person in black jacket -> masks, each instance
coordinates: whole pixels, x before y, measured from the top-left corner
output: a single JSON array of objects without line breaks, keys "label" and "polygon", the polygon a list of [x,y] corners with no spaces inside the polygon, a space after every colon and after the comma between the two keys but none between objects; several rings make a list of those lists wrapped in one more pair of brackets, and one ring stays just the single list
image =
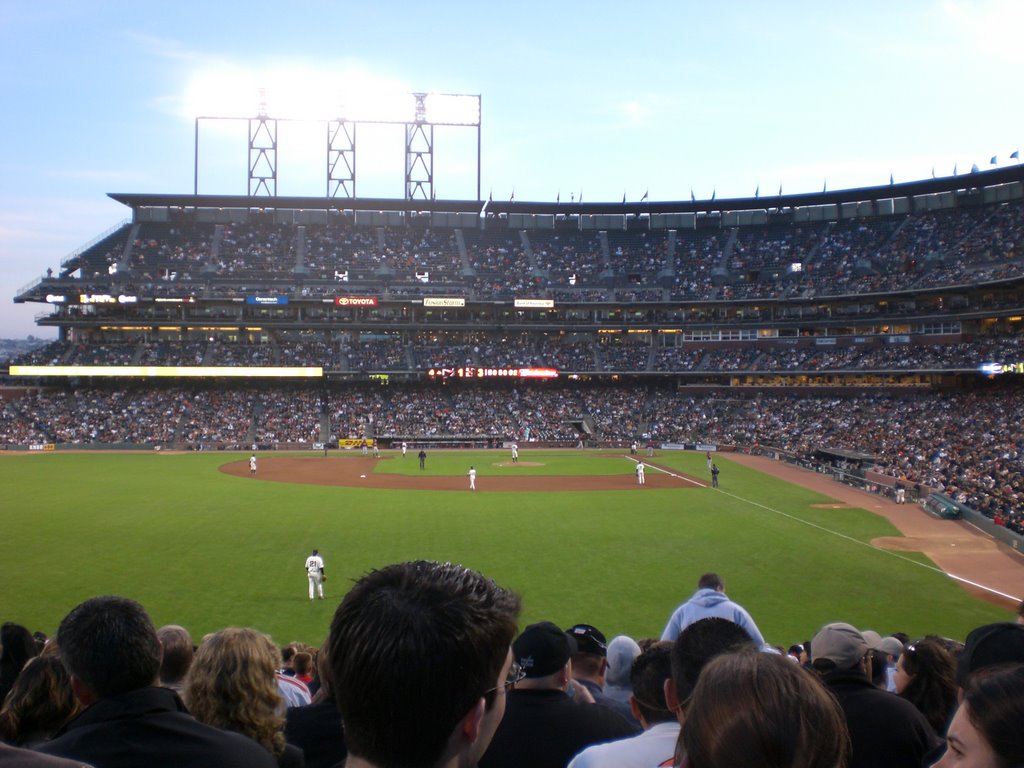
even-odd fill
[{"label": "person in black jacket", "polygon": [[822,628],[811,642],[812,665],[835,696],[843,711],[850,734],[852,753],[848,768],[919,768],[927,754],[941,743],[923,714],[910,702],[871,684],[871,648],[859,630],[847,623],[831,623]]},{"label": "person in black jacket", "polygon": [[161,659],[160,645],[153,623],[140,603],[123,597],[105,596],[88,599],[72,610],[62,621],[56,634],[60,655],[71,677],[72,687],[85,710],[63,727],[52,740],[36,748],[43,753],[80,760],[100,768],[136,767],[169,768],[186,765],[217,765],[226,768],[277,768],[274,757],[252,739],[199,723],[189,715],[177,694],[168,689],[156,687]]},{"label": "person in black jacket", "polygon": [[507,696],[505,717],[499,726],[490,746],[479,762],[479,768],[563,768],[576,753],[591,745],[636,735],[641,731],[614,711],[594,703],[585,688],[572,680],[572,656],[579,649],[575,639],[550,622],[541,622],[527,627],[513,643],[513,654],[525,676]]}]

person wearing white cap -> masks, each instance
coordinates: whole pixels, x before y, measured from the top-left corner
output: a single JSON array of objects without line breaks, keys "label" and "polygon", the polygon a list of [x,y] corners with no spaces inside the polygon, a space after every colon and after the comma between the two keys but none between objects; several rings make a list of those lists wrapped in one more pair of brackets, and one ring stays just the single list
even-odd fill
[{"label": "person wearing white cap", "polygon": [[940,744],[931,726],[913,704],[871,684],[871,653],[874,649],[859,630],[847,623],[832,623],[824,626],[811,641],[812,665],[835,696],[843,710],[850,734],[852,754],[847,768],[911,768],[922,765],[925,756]]}]

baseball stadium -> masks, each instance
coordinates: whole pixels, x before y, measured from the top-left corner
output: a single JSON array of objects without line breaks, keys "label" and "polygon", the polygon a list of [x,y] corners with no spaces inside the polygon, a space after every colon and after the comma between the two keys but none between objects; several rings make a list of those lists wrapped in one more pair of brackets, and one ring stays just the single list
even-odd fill
[{"label": "baseball stadium", "polygon": [[[336,595],[368,568],[402,557],[464,562],[523,592],[528,616],[590,621],[635,636],[655,636],[678,595],[704,570],[722,571],[778,645],[796,642],[839,614],[860,626],[961,636],[972,626],[1009,615],[1024,593],[1019,430],[1024,302],[1024,168],[1017,166],[897,184],[768,198],[591,203],[436,199],[428,169],[432,147],[415,145],[423,123],[407,123],[405,199],[359,199],[353,163],[336,162],[324,198],[276,195],[276,151],[259,143],[277,124],[265,115],[251,124],[249,195],[165,194],[110,194],[127,211],[125,223],[96,237],[13,299],[42,306],[38,326],[57,329],[59,339],[5,366],[1,471],[11,511],[2,548],[11,612],[50,631],[69,605],[90,594],[132,592],[156,615],[185,619],[195,634],[232,622],[322,641],[326,623],[295,597],[294,566],[314,543],[329,560]],[[329,152],[340,162],[356,152],[341,122],[331,125]],[[41,584],[31,562],[44,548],[55,565]]]},{"label": "baseball stadium", "polygon": [[0,242],[0,767],[299,768],[1008,768],[1024,764],[1024,183],[1014,76],[1024,59],[1014,34],[1024,11],[1010,0],[925,0],[891,7],[650,4],[176,3],[12,4],[0,32],[8,58]]}]

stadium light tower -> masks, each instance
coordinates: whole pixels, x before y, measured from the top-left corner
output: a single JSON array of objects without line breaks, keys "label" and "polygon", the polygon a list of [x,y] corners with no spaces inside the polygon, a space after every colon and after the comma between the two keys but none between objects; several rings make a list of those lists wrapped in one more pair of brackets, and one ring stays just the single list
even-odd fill
[{"label": "stadium light tower", "polygon": [[476,128],[476,196],[481,200],[481,95],[418,93],[389,96],[378,94],[358,94],[345,100],[336,117],[325,119],[269,117],[264,93],[261,89],[261,100],[256,118],[244,118],[225,116],[203,116],[195,118],[194,194],[199,195],[199,152],[200,124],[207,120],[248,120],[249,129],[248,196],[276,196],[278,173],[278,126],[280,122],[320,122],[326,124],[326,197],[355,198],[357,185],[357,129],[360,125],[387,124],[405,126],[405,160],[404,197],[408,200],[419,199],[430,200],[436,197],[434,166],[434,127],[439,126]]},{"label": "stadium light tower", "polygon": [[261,88],[260,93],[261,99],[257,117],[248,121],[249,148],[248,153],[249,160],[248,165],[249,170],[248,191],[249,196],[258,196],[262,195],[277,196],[277,121],[268,117],[265,90]]}]

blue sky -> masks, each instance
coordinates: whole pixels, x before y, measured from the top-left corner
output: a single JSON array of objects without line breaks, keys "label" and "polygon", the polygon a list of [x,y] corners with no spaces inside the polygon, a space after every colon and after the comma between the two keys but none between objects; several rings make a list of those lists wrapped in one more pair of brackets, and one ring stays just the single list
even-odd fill
[{"label": "blue sky", "polygon": [[[127,217],[128,210],[105,197],[108,192],[190,193],[193,189],[194,117],[256,109],[262,85],[272,116],[301,116],[300,95],[322,108],[338,101],[341,84],[365,90],[480,94],[482,98],[482,194],[500,199],[551,200],[583,194],[585,200],[675,200],[739,196],[809,191],[901,181],[988,166],[993,154],[1002,166],[1023,141],[1024,101],[1020,97],[1024,4],[1015,0],[925,0],[837,2],[533,2],[502,4],[458,2],[204,2],[146,3],[123,0],[0,0],[0,339],[53,334],[36,330],[32,318],[46,307],[13,305],[15,292]],[[207,121],[200,130],[200,193],[246,193],[246,123]],[[297,121],[281,128],[278,191],[282,194],[326,194],[323,128]],[[359,131],[359,195],[401,197],[403,189],[403,135],[384,128]],[[434,138],[438,198],[475,198],[475,131],[440,128]]]}]

